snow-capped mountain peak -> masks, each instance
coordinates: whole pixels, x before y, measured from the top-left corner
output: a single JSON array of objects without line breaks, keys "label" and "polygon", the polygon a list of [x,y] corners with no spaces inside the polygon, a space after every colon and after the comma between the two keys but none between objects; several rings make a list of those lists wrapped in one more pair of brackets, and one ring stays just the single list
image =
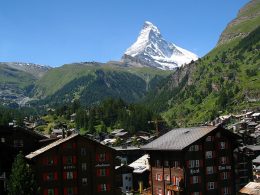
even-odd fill
[{"label": "snow-capped mountain peak", "polygon": [[168,42],[164,40],[158,28],[150,22],[146,21],[144,24],[142,29],[135,43],[131,47],[127,49],[123,57],[123,61],[127,61],[135,59],[137,62],[142,64],[146,66],[150,66],[162,69],[174,69],[182,65],[198,59],[197,55],[173,44]]}]

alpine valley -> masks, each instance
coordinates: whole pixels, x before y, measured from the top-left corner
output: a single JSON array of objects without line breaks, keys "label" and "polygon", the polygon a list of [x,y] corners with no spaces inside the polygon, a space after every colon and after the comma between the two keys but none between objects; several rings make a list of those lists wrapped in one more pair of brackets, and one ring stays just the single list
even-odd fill
[{"label": "alpine valley", "polygon": [[33,105],[47,105],[51,106],[71,103],[75,100],[79,100],[84,105],[98,104],[108,98],[119,98],[129,103],[141,103],[146,105],[161,114],[168,124],[184,126],[190,123],[199,123],[209,121],[218,115],[250,108],[258,107],[260,103],[260,7],[260,1],[252,0],[240,10],[237,16],[227,27],[221,35],[217,46],[205,56],[201,58],[191,52],[165,40],[156,26],[150,22],[145,22],[135,43],[126,50],[120,61],[111,61],[106,63],[92,62],[84,62],[68,64],[55,68],[33,64],[23,63],[0,63],[0,100],[3,105],[14,107],[28,104]]}]

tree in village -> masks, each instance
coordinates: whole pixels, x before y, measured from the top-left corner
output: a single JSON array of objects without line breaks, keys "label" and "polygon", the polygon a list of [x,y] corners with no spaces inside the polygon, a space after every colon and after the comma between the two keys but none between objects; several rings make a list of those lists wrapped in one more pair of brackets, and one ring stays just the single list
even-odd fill
[{"label": "tree in village", "polygon": [[33,195],[37,194],[37,187],[33,172],[32,172],[31,168],[27,165],[25,160],[24,157],[21,152],[20,152],[15,159],[13,164],[12,167],[11,174],[8,181],[8,195],[15,195],[19,194],[20,195]]}]

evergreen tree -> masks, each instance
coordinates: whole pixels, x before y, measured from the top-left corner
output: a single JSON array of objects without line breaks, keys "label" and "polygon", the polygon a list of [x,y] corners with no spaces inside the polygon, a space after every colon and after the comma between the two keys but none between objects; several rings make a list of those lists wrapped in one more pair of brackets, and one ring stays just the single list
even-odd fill
[{"label": "evergreen tree", "polygon": [[37,194],[37,186],[34,177],[34,175],[31,169],[26,163],[24,157],[21,152],[17,155],[17,156],[12,166],[11,174],[8,181],[8,195],[18,195],[16,194],[23,195],[33,195]]}]

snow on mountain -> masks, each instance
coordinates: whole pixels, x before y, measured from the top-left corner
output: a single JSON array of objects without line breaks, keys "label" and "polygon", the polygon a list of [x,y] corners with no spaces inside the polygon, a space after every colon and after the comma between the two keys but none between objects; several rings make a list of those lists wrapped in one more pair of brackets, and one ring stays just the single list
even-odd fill
[{"label": "snow on mountain", "polygon": [[131,47],[127,49],[123,57],[122,56],[123,61],[127,61],[128,62],[133,60],[138,63],[146,66],[150,66],[165,70],[170,69],[174,69],[180,66],[196,60],[199,59],[197,55],[178,46],[172,43],[170,43],[164,40],[158,28],[150,22],[146,21],[135,43]]}]

